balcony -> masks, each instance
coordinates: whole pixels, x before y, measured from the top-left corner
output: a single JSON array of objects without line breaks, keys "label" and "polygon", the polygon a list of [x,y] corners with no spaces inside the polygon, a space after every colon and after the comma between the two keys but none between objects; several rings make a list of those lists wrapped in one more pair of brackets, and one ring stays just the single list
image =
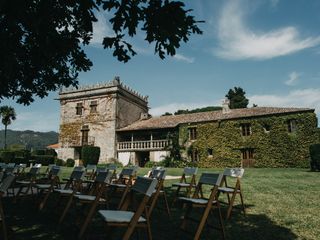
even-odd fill
[{"label": "balcony", "polygon": [[123,151],[142,150],[162,150],[166,148],[170,143],[170,141],[168,140],[150,140],[146,141],[132,141],[122,142],[118,142],[117,146],[117,150],[119,151]]}]

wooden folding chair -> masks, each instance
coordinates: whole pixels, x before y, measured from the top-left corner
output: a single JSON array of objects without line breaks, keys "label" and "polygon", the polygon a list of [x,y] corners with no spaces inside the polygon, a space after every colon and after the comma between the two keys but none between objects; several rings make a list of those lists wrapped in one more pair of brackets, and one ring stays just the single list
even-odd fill
[{"label": "wooden folding chair", "polygon": [[2,198],[7,191],[10,186],[14,181],[15,177],[13,174],[10,174],[1,182],[0,187],[0,224],[2,225],[3,239],[6,240],[8,239],[7,232],[5,217],[3,208],[2,199]]},{"label": "wooden folding chair", "polygon": [[152,197],[152,199],[150,207],[150,211],[151,213],[160,195],[163,196],[164,203],[168,216],[171,217],[171,214],[167,198],[166,193],[164,189],[164,182],[166,174],[166,170],[165,169],[157,168],[159,169],[156,168],[152,169],[149,175],[150,178],[154,178],[158,180],[158,182],[155,193],[154,194]]},{"label": "wooden folding chair", "polygon": [[[172,204],[173,206],[175,202],[179,195],[181,189],[185,189],[186,191],[185,197],[190,197],[192,189],[195,188],[196,188],[196,176],[198,169],[199,168],[191,167],[185,167],[182,175],[179,182],[178,183],[174,183],[173,182],[172,187],[177,187],[173,200]],[[190,181],[188,183],[187,178],[190,177]]]},{"label": "wooden folding chair", "polygon": [[[181,226],[181,228],[185,230],[186,228],[187,221],[190,220],[195,222],[199,222],[196,232],[193,239],[196,240],[200,239],[200,236],[205,225],[209,225],[208,222],[208,217],[210,213],[212,213],[214,208],[218,209],[220,229],[224,240],[225,236],[225,233],[222,218],[220,207],[220,204],[218,200],[218,188],[221,184],[222,179],[223,175],[222,174],[208,173],[202,173],[198,183],[194,194],[192,198],[180,197],[179,200],[183,202],[186,207],[186,209]],[[204,210],[201,217],[199,221],[190,217],[191,212],[193,208],[203,208]],[[212,186],[208,199],[204,197],[203,190],[203,185],[208,185]],[[214,225],[210,227],[216,228]]]},{"label": "wooden folding chair", "polygon": [[90,194],[85,194],[73,192],[74,193],[69,196],[69,199],[59,220],[60,225],[63,221],[72,204],[73,200],[77,200],[82,203],[91,203],[97,198],[99,198],[98,200],[102,203],[106,203],[106,199],[100,198],[103,192],[104,192],[106,184],[109,184],[111,179],[111,173],[107,172],[99,172],[99,173],[96,178],[89,193]]},{"label": "wooden folding chair", "polygon": [[28,195],[30,190],[31,190],[31,196],[33,196],[33,190],[32,186],[35,184],[37,177],[40,172],[40,167],[35,166],[31,168],[30,168],[29,172],[25,175],[27,176],[21,180],[18,180],[15,182],[19,188],[17,194],[16,193],[16,198],[23,196],[27,196]]},{"label": "wooden folding chair", "polygon": [[117,193],[122,193],[121,197],[118,207],[119,205],[118,209],[122,205],[125,197],[130,188],[131,187],[136,176],[136,168],[124,168],[120,173],[118,179],[114,180],[110,185],[110,195],[113,196]]},{"label": "wooden folding chair", "polygon": [[85,172],[86,172],[85,177],[89,180],[93,179],[95,177],[95,173],[97,169],[97,165],[92,164],[88,164],[86,167]]},{"label": "wooden folding chair", "polygon": [[50,194],[52,193],[54,189],[59,188],[60,188],[60,183],[59,174],[61,170],[62,169],[58,166],[52,166],[50,170],[46,179],[42,179],[41,182],[35,184],[34,186],[37,190],[38,196],[44,195],[43,199],[40,202],[39,206],[39,210],[42,210],[44,207],[48,199]]},{"label": "wooden folding chair", "polygon": [[[242,168],[226,168],[224,171],[223,175],[223,179],[222,181],[224,186],[219,187],[219,193],[227,194],[228,202],[228,208],[227,212],[226,219],[230,219],[236,195],[239,194],[244,215],[246,214],[245,209],[243,198],[243,193],[242,193],[240,180],[242,177],[244,173],[244,169]],[[228,177],[236,179],[236,183],[233,187],[229,185],[228,186],[227,179]]]},{"label": "wooden folding chair", "polygon": [[[137,177],[135,182],[130,191],[126,195],[124,203],[120,210],[99,210],[99,213],[103,218],[108,228],[109,227],[123,227],[127,228],[122,240],[128,240],[134,231],[136,227],[142,227],[147,229],[148,239],[152,239],[151,227],[150,226],[149,217],[151,213],[148,210],[147,206],[151,196],[155,191],[155,189],[158,183],[157,179],[146,178],[142,177]],[[136,209],[136,211],[128,211],[128,208],[133,199],[133,195],[137,196],[142,194],[143,196],[142,200],[139,201],[140,203]]]}]

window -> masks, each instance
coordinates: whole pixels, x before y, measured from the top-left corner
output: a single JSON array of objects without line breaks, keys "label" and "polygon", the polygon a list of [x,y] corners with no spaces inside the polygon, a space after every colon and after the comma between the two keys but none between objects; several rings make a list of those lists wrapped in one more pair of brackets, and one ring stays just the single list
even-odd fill
[{"label": "window", "polygon": [[254,159],[254,149],[247,148],[249,149],[243,149],[241,150],[242,154],[242,158],[243,160]]},{"label": "window", "polygon": [[90,106],[90,113],[96,113],[97,111],[97,101],[91,101]]},{"label": "window", "polygon": [[196,127],[193,127],[188,129],[189,133],[189,140],[196,140],[197,138],[197,131]]},{"label": "window", "polygon": [[242,136],[250,136],[251,134],[251,124],[247,123],[243,124],[241,124],[241,128]]},{"label": "window", "polygon": [[268,124],[264,124],[263,127],[265,133],[269,133],[271,129],[271,126]]},{"label": "window", "polygon": [[199,156],[198,151],[197,149],[192,149],[191,154],[190,152],[190,157],[192,162],[197,162],[199,160]]},{"label": "window", "polygon": [[82,134],[81,139],[81,144],[82,146],[87,145],[88,145],[88,137],[89,139],[88,135],[89,131],[89,127],[86,125],[84,125],[81,130]]},{"label": "window", "polygon": [[212,148],[208,148],[207,151],[207,153],[209,157],[213,155],[213,149]]},{"label": "window", "polygon": [[294,119],[290,120],[287,122],[288,132],[291,133],[295,132],[297,129],[297,125],[296,120],[292,120]]},{"label": "window", "polygon": [[76,108],[76,115],[82,115],[82,111],[83,107],[82,103],[77,103]]}]

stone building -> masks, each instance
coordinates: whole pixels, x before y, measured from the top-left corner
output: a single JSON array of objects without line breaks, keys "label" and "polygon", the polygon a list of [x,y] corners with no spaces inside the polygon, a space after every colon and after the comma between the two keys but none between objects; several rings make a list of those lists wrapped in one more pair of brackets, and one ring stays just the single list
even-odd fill
[{"label": "stone building", "polygon": [[87,145],[99,146],[101,151],[100,156],[100,162],[106,162],[111,158],[117,158],[117,150],[116,129],[124,127],[136,121],[145,116],[148,112],[148,97],[140,94],[121,83],[117,76],[113,81],[92,86],[85,86],[77,88],[62,89],[59,94],[59,99],[61,108],[60,113],[60,130],[59,141],[61,149],[58,157],[64,159],[71,158],[76,159],[80,159],[81,150],[82,146]]},{"label": "stone building", "polygon": [[224,102],[222,110],[207,112],[156,117],[151,117],[148,113],[148,98],[139,94],[120,82],[119,77],[110,82],[93,86],[87,86],[76,89],[65,89],[60,92],[59,97],[61,106],[60,141],[59,157],[63,159],[71,158],[80,159],[81,148],[85,145],[99,146],[101,151],[100,158],[101,163],[116,158],[125,165],[129,163],[142,166],[149,161],[160,161],[170,154],[169,150],[172,140],[169,136],[176,135],[180,145],[184,149],[181,153],[185,161],[193,162],[201,167],[251,166],[268,167],[306,167],[309,163],[309,145],[320,142],[316,116],[314,109],[304,108],[290,108],[258,107],[239,109],[229,109],[227,100]]}]

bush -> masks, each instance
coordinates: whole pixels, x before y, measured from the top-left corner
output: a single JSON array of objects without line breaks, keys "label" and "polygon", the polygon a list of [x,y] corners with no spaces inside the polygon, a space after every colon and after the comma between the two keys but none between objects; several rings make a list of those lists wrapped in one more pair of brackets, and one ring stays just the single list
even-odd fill
[{"label": "bush", "polygon": [[310,155],[310,161],[311,169],[312,171],[316,171],[316,170],[320,171],[320,144],[314,144],[309,147]]},{"label": "bush", "polygon": [[161,162],[150,161],[146,162],[146,163],[144,167],[149,168],[161,166],[164,166],[160,163],[162,163],[162,160]]},{"label": "bush", "polygon": [[3,150],[5,151],[1,151],[0,153],[0,157],[2,161],[3,162],[7,163],[12,162],[14,162],[15,156],[15,152],[13,151]]},{"label": "bush", "polygon": [[35,160],[35,163],[39,163],[45,166],[48,166],[50,164],[54,164],[55,157],[50,155],[36,155],[32,156],[33,160]]},{"label": "bush", "polygon": [[82,159],[84,167],[85,165],[86,167],[88,163],[89,164],[97,165],[99,160],[100,154],[100,148],[95,146],[83,146],[81,152]]},{"label": "bush", "polygon": [[69,167],[74,167],[75,163],[75,160],[70,158],[69,157],[66,161],[66,166]]},{"label": "bush", "polygon": [[42,149],[38,149],[31,152],[33,153],[30,154],[35,155],[46,155],[45,151],[47,150]]},{"label": "bush", "polygon": [[61,159],[57,158],[55,160],[55,164],[58,166],[65,166],[65,161]]},{"label": "bush", "polygon": [[114,158],[109,158],[107,162],[108,162],[107,166],[112,165],[110,164],[115,165],[116,165],[117,168],[123,168],[124,166],[123,165],[118,159]]}]

